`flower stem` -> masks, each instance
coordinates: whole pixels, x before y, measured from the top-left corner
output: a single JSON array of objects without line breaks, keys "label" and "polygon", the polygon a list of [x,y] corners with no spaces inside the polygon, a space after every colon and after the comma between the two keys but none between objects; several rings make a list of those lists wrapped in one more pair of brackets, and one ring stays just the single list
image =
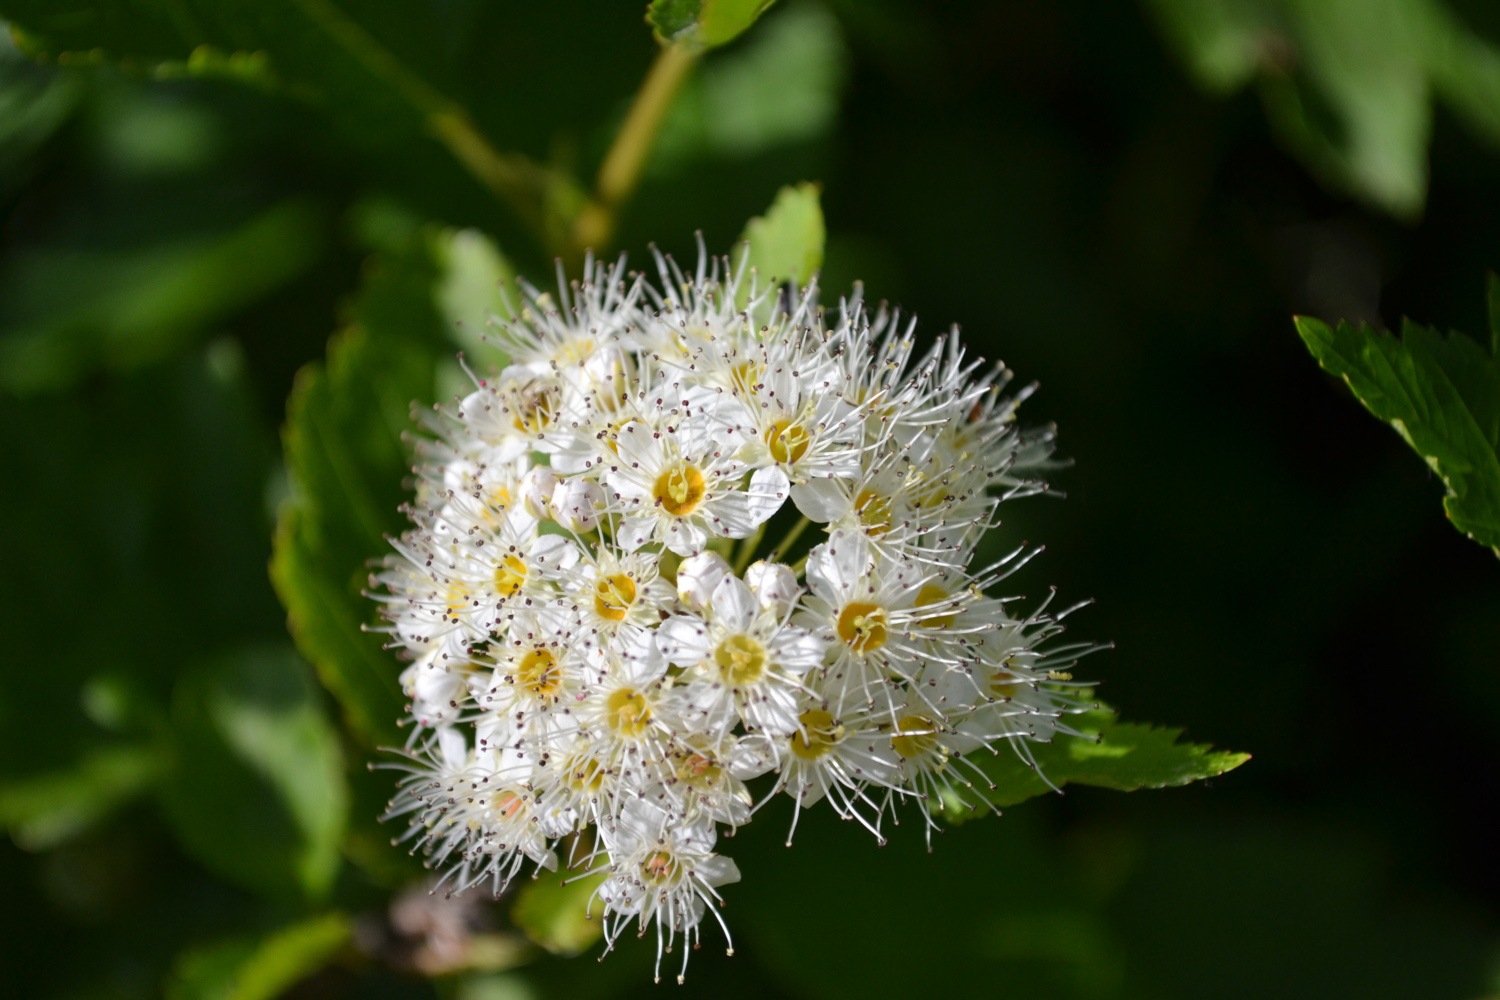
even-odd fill
[{"label": "flower stem", "polygon": [[789,549],[812,522],[806,516],[802,516],[771,551],[767,558],[769,560],[774,560]]},{"label": "flower stem", "polygon": [[745,568],[749,565],[754,554],[765,534],[766,523],[762,522],[752,534],[741,541],[739,545],[738,552],[733,565],[733,570],[736,575],[742,575]]},{"label": "flower stem", "polygon": [[588,248],[601,249],[608,245],[614,233],[619,207],[635,188],[665,116],[696,59],[697,53],[679,43],[663,46],[653,63],[599,171],[594,198],[579,214],[574,223],[571,241],[578,252]]}]

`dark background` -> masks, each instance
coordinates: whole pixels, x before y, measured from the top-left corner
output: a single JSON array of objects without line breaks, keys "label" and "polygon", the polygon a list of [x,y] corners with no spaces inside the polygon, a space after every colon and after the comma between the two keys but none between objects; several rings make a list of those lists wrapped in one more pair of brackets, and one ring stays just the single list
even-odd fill
[{"label": "dark background", "polygon": [[[1444,522],[1439,484],[1410,450],[1313,363],[1291,327],[1294,313],[1398,327],[1402,317],[1485,335],[1484,272],[1500,265],[1500,157],[1438,104],[1425,212],[1402,221],[1317,178],[1276,138],[1254,88],[1221,99],[1196,89],[1142,7],[1115,2],[788,3],[703,68],[704,86],[786,19],[821,25],[828,106],[765,140],[709,137],[680,121],[628,209],[618,244],[642,263],[648,241],[690,257],[696,228],[722,252],[786,182],[820,180],[829,233],[823,284],[834,293],[863,277],[870,296],[919,311],[927,335],[957,321],[973,349],[1042,384],[1024,418],[1059,424],[1066,497],[1007,504],[1002,534],[1048,546],[1012,584],[1017,593],[1098,599],[1072,619],[1074,633],[1118,644],[1085,664],[1128,718],[1186,727],[1187,738],[1254,754],[1239,771],[1186,788],[1131,794],[1076,788],[946,832],[928,856],[914,827],[878,850],[861,831],[813,814],[788,852],[776,808],[724,846],[746,875],[725,893],[738,954],[725,961],[709,928],[687,991],[733,996],[1384,997],[1469,998],[1500,994],[1500,565]],[[535,281],[551,279],[545,254],[502,205],[460,174],[440,148],[329,128],[316,107],[233,80],[161,80],[109,64],[35,64],[7,52],[0,101],[0,328],[37,372],[0,388],[0,614],[8,641],[0,671],[0,788],[58,771],[129,726],[105,695],[117,689],[169,716],[182,671],[229,643],[285,642],[284,616],[265,576],[276,499],[286,492],[276,445],[294,372],[322,354],[371,260],[358,220],[376,203],[441,225],[482,228]],[[295,915],[300,904],[231,887],[182,846],[170,798],[128,800],[53,843],[0,843],[0,981],[12,997],[156,996],[182,949]],[[498,143],[591,174],[654,50],[637,5],[565,3],[525,9],[439,4],[431,43],[486,61],[486,75],[442,80]],[[645,994],[649,946],[632,942],[607,961],[546,959],[498,977],[424,979],[355,954],[298,987],[296,996],[584,997]],[[281,228],[220,266],[195,251],[288,204]],[[349,867],[333,898],[352,913],[381,914],[389,888]],[[182,246],[183,282],[140,302],[141,259]],[[1453,4],[1471,29],[1500,44],[1494,8]]]}]

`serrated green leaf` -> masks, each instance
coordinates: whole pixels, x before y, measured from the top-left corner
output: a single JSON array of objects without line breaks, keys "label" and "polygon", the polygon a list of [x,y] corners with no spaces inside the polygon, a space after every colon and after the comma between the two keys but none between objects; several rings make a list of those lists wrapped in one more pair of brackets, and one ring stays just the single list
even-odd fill
[{"label": "serrated green leaf", "polygon": [[175,688],[171,713],[172,765],[158,786],[165,812],[181,843],[201,862],[231,882],[273,898],[317,897],[327,892],[337,872],[348,800],[336,734],[324,717],[305,665],[288,648],[251,648],[182,674]]},{"label": "serrated green leaf", "polygon": [[0,825],[7,829],[19,847],[28,850],[44,850],[75,836],[120,805],[146,791],[161,773],[164,761],[159,748],[143,745],[125,745],[94,750],[70,770],[9,781],[0,786]]},{"label": "serrated green leaf", "polygon": [[1456,529],[1500,554],[1500,416],[1500,365],[1478,343],[1457,332],[1446,337],[1434,330],[1407,323],[1401,337],[1341,322],[1335,329],[1313,318],[1298,317],[1295,327],[1324,370],[1342,379],[1372,414],[1390,423],[1443,481],[1448,490],[1443,506]]},{"label": "serrated green leaf", "polygon": [[726,44],[748,29],[776,0],[653,0],[648,9],[647,18],[660,41],[687,45],[697,48],[709,48]]},{"label": "serrated green leaf", "polygon": [[530,940],[555,954],[574,955],[589,947],[602,936],[602,907],[596,900],[590,913],[590,898],[607,876],[603,873],[584,875],[563,869],[553,872],[542,872],[536,880],[523,884],[511,912],[512,922],[524,932]]},{"label": "serrated green leaf", "polygon": [[972,788],[942,804],[945,818],[954,823],[973,816],[983,804],[1005,807],[1050,791],[1051,785],[1081,784],[1126,791],[1183,785],[1230,771],[1250,759],[1250,754],[1213,750],[1209,745],[1178,742],[1183,730],[1119,721],[1113,711],[1099,708],[1069,721],[1087,737],[1059,735],[1050,743],[1027,742],[1024,749],[1036,759],[1034,769],[1009,747],[999,746],[997,754],[973,753],[966,760],[979,768],[994,787],[986,789],[976,777]]},{"label": "serrated green leaf", "polygon": [[[826,232],[820,201],[820,186],[805,182],[782,188],[767,213],[749,220],[742,237],[743,245],[737,264],[748,256],[748,266],[756,273],[758,286],[762,291],[769,284],[790,281],[800,286],[805,285],[822,263]],[[749,297],[748,281],[741,285],[738,304],[742,309]]]},{"label": "serrated green leaf", "polygon": [[179,957],[164,991],[168,1000],[272,1000],[326,965],[350,940],[353,924],[343,913],[330,913],[289,925],[258,939],[237,938],[190,950]]},{"label": "serrated green leaf", "polygon": [[388,552],[387,536],[399,533],[406,523],[398,508],[407,498],[403,483],[410,470],[410,454],[402,436],[412,428],[411,404],[432,397],[435,360],[449,352],[432,299],[437,272],[424,245],[403,254],[383,254],[373,266],[354,309],[354,322],[331,340],[326,364],[314,362],[299,372],[289,404],[284,437],[286,460],[296,491],[279,516],[271,574],[298,645],[342,707],[352,729],[371,745],[398,745],[402,739],[396,724],[405,703],[398,684],[399,664],[378,634],[362,630],[376,621],[374,602],[363,596],[371,562]]}]

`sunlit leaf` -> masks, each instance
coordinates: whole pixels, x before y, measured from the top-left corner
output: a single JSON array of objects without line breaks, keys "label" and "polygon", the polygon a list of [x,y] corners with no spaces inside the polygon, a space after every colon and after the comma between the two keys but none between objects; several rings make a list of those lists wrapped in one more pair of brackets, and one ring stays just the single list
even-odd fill
[{"label": "sunlit leaf", "polygon": [[0,825],[7,829],[17,844],[27,850],[40,850],[52,847],[89,827],[116,807],[146,791],[162,770],[163,755],[155,746],[125,745],[93,751],[70,770],[33,776],[0,784]]},{"label": "sunlit leaf", "polygon": [[[826,235],[818,184],[804,183],[783,187],[765,215],[753,218],[748,222],[742,238],[745,244],[737,263],[748,254],[748,266],[757,274],[759,287],[763,289],[770,283],[793,282],[800,286],[806,283],[821,265]],[[749,295],[748,281],[741,285],[741,307]]]},{"label": "sunlit leaf", "polygon": [[475,229],[455,230],[447,229],[434,234],[431,242],[434,259],[441,273],[433,288],[436,304],[448,328],[449,335],[463,350],[470,363],[481,372],[507,365],[508,359],[495,337],[491,320],[510,320],[519,301],[514,283],[516,275],[514,268],[489,237]]},{"label": "sunlit leaf", "polygon": [[165,990],[168,1000],[272,1000],[326,965],[349,942],[353,926],[346,915],[332,912],[281,928],[259,939],[237,938],[190,950],[179,956]]},{"label": "sunlit leaf", "polygon": [[1113,711],[1100,709],[1070,720],[1070,724],[1088,736],[1057,735],[1050,743],[1027,742],[1024,749],[1036,759],[1033,768],[1008,746],[1000,746],[994,755],[982,751],[968,754],[967,761],[977,766],[985,778],[974,776],[972,789],[944,803],[944,815],[953,822],[973,815],[984,806],[968,797],[1003,808],[1072,783],[1127,791],[1183,785],[1231,771],[1251,758],[1249,754],[1214,750],[1209,745],[1178,742],[1182,730],[1118,721]]},{"label": "sunlit leaf", "polygon": [[1295,324],[1304,341],[1325,371],[1342,379],[1372,414],[1390,423],[1448,487],[1443,506],[1455,527],[1475,541],[1500,551],[1500,363],[1477,342],[1459,333],[1446,336],[1408,321],[1400,337],[1341,322],[1335,329],[1313,318],[1299,317]]},{"label": "sunlit leaf", "polygon": [[661,41],[705,48],[721,45],[733,40],[750,27],[776,0],[653,0],[648,9],[647,18]]},{"label": "sunlit leaf", "polygon": [[553,872],[542,872],[536,880],[523,883],[511,912],[512,921],[534,942],[556,954],[570,955],[579,953],[597,941],[602,935],[603,906],[595,899],[590,913],[590,901],[594,891],[605,881],[606,874],[583,875],[563,869]]}]

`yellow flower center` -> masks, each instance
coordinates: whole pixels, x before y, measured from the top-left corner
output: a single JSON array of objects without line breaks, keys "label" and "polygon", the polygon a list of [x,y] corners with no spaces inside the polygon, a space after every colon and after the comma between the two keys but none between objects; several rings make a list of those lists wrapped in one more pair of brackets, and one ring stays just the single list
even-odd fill
[{"label": "yellow flower center", "polygon": [[568,759],[563,771],[563,783],[573,793],[595,793],[601,788],[605,775],[605,770],[602,764],[594,758],[585,754],[578,754]]},{"label": "yellow flower center", "polygon": [[517,685],[527,689],[535,696],[544,698],[555,697],[561,689],[563,676],[556,657],[550,650],[543,648],[536,648],[527,652],[518,663],[513,674],[514,681]]},{"label": "yellow flower center", "polygon": [[762,677],[765,671],[767,656],[763,647],[749,636],[737,634],[724,640],[715,651],[714,657],[724,681],[732,686],[746,686],[754,683]]},{"label": "yellow flower center", "polygon": [[878,537],[890,530],[892,517],[892,500],[866,488],[856,496],[854,509],[861,525],[870,537]]},{"label": "yellow flower center", "polygon": [[637,588],[633,579],[625,574],[616,574],[599,579],[595,585],[595,610],[599,616],[609,621],[618,622],[624,620],[637,595]]},{"label": "yellow flower center", "polygon": [[845,732],[844,727],[838,724],[828,712],[818,709],[812,709],[799,715],[800,731],[791,736],[790,749],[797,756],[808,761],[817,760],[844,739]]},{"label": "yellow flower center", "polygon": [[739,394],[747,394],[755,391],[762,383],[763,374],[760,365],[749,360],[738,364],[733,367],[730,374],[730,384]]},{"label": "yellow flower center", "polygon": [[609,727],[627,738],[635,738],[641,736],[648,728],[652,715],[651,710],[644,696],[638,691],[628,688],[621,688],[610,695],[606,702],[606,721]]},{"label": "yellow flower center", "polygon": [[689,514],[701,503],[705,494],[705,482],[702,473],[693,465],[679,464],[662,473],[655,484],[654,495],[659,505],[671,515],[682,516]]},{"label": "yellow flower center", "polygon": [[837,634],[852,651],[861,654],[879,648],[887,641],[887,620],[885,610],[877,605],[859,602],[850,602],[840,614],[837,623]]},{"label": "yellow flower center", "polygon": [[504,557],[496,568],[494,578],[496,590],[502,598],[512,597],[524,587],[528,573],[528,569],[524,562],[515,555]]},{"label": "yellow flower center", "polygon": [[1023,681],[1015,675],[1002,668],[991,675],[988,687],[991,693],[997,698],[1004,700],[1010,700],[1021,688]]},{"label": "yellow flower center", "polygon": [[648,857],[641,865],[642,874],[647,882],[657,885],[665,885],[673,880],[678,870],[678,864],[671,854],[664,852],[656,852]]},{"label": "yellow flower center", "polygon": [[534,434],[546,431],[555,419],[558,411],[558,389],[554,386],[531,383],[519,390],[514,416],[512,422],[517,431],[527,434]]},{"label": "yellow flower center", "polygon": [[[926,606],[939,604],[946,601],[949,596],[943,589],[935,585],[929,584],[923,586],[919,592],[916,603],[919,608]],[[930,628],[947,628],[952,625],[955,615],[946,615],[925,617],[921,620],[921,624]]]},{"label": "yellow flower center", "polygon": [[712,758],[699,753],[685,753],[676,758],[674,770],[679,780],[701,791],[711,789],[721,781],[722,769]]},{"label": "yellow flower center", "polygon": [[495,809],[502,817],[507,819],[514,818],[526,804],[522,796],[513,791],[505,791],[496,795],[492,801]]},{"label": "yellow flower center", "polygon": [[812,439],[801,425],[786,420],[777,420],[763,434],[773,460],[779,463],[792,463],[801,459],[807,453]]},{"label": "yellow flower center", "polygon": [[935,726],[931,719],[918,715],[913,715],[901,719],[898,724],[898,735],[893,736],[891,740],[893,748],[903,758],[909,759],[917,757],[931,750],[936,744]]}]

